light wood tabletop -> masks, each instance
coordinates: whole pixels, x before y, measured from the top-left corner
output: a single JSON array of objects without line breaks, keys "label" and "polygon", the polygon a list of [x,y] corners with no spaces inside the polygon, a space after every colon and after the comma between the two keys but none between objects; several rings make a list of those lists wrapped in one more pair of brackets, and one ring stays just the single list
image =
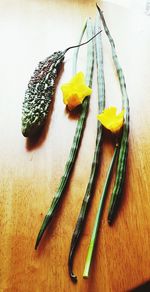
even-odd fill
[{"label": "light wood tabletop", "polygon": [[[150,40],[150,18],[144,9],[133,8],[103,1],[100,4],[116,44],[117,53],[125,75],[130,103],[130,124],[129,151],[127,165],[127,172],[120,209],[114,224],[110,227],[107,222],[107,216],[109,201],[114,182],[114,175],[109,191],[95,250],[89,279],[83,279],[82,275],[88,246],[107,169],[113,153],[113,144],[110,136],[104,136],[96,185],[82,236],[77,249],[74,261],[74,271],[78,277],[78,284],[73,284],[69,278],[67,265],[70,243],[88,181],[94,151],[96,132],[97,97],[96,66],[94,70],[93,91],[91,98],[89,112],[80,149],[71,178],[58,210],[43,239],[37,251],[34,250],[35,241],[40,227],[59,184],[70,149],[77,122],[79,116],[71,115],[66,111],[62,99],[60,86],[72,77],[72,61],[73,51],[68,52],[57,85],[51,112],[43,132],[39,137],[31,140],[24,138],[21,132],[21,118],[22,104],[28,82],[38,62],[58,50],[62,50],[69,46],[77,43],[84,23],[87,17],[91,16],[94,25],[96,13],[95,1],[60,0],[32,0],[28,1],[18,0],[0,0],[0,131],[1,135],[0,150],[0,226],[1,230],[0,249],[0,291],[21,292],[46,292],[50,291],[67,292],[85,291],[92,292],[117,292],[128,291],[150,279],[150,197],[149,193],[150,185]],[[104,62],[106,89],[106,105],[121,106],[121,95],[119,85],[112,60],[109,42],[103,30],[102,34],[104,54]],[[87,46],[85,46],[80,49],[78,64],[78,71],[85,71]]]}]

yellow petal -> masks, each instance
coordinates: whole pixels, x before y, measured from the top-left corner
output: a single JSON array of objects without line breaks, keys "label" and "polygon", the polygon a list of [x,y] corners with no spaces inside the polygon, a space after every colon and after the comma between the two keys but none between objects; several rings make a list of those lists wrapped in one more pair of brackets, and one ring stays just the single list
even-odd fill
[{"label": "yellow petal", "polygon": [[72,79],[71,79],[69,83],[78,84],[79,85],[80,84],[84,84],[85,82],[85,78],[83,72],[78,72],[75,76],[74,75]]},{"label": "yellow petal", "polygon": [[124,110],[121,111],[118,115],[116,114],[117,110],[116,107],[110,107],[106,109],[103,112],[97,116],[98,120],[100,121],[103,126],[112,132],[115,133],[119,131],[123,125],[124,115]]},{"label": "yellow petal", "polygon": [[114,117],[116,114],[116,109],[117,111],[116,107],[111,106],[107,108],[102,112],[102,113],[110,119],[110,118],[114,118]]},{"label": "yellow petal", "polygon": [[73,109],[83,102],[84,98],[92,93],[92,89],[87,86],[85,82],[85,78],[83,72],[78,72],[69,82],[62,85],[61,88],[63,95],[63,101],[68,107],[71,111]]}]

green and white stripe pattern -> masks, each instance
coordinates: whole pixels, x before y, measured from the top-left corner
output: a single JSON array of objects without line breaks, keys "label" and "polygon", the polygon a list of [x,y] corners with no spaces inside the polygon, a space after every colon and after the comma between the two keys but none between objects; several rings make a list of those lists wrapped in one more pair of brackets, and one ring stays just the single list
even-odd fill
[{"label": "green and white stripe pattern", "polygon": [[97,238],[100,222],[102,217],[103,211],[104,206],[107,193],[109,184],[111,177],[115,161],[118,154],[118,145],[116,145],[113,156],[110,163],[107,173],[106,178],[103,189],[100,199],[96,216],[93,229],[89,246],[86,258],[84,272],[83,271],[83,276],[84,278],[88,278],[89,276],[90,268],[94,250],[95,245]]},{"label": "green and white stripe pattern", "polygon": [[119,157],[118,162],[116,178],[115,183],[110,202],[108,216],[108,223],[111,224],[116,214],[121,197],[122,196],[123,186],[125,178],[126,168],[126,164],[128,151],[128,147],[129,125],[129,101],[127,93],[125,80],[123,72],[121,67],[119,63],[115,47],[115,44],[106,23],[102,12],[98,6],[97,4],[97,6],[104,28],[106,34],[107,34],[111,47],[112,52],[112,56],[116,69],[119,80],[122,96],[122,106],[125,110],[124,123],[122,135],[120,145]]},{"label": "green and white stripe pattern", "polygon": [[[99,121],[97,123],[97,134],[95,148],[93,160],[91,170],[89,181],[87,187],[78,218],[72,238],[69,255],[68,262],[69,274],[71,278],[74,282],[77,282],[77,276],[73,274],[72,268],[73,270],[73,261],[74,255],[80,236],[83,229],[89,204],[90,204],[90,200],[93,194],[93,189],[97,173],[97,171],[99,164],[99,160],[101,145],[102,131],[102,127]],[[105,106],[105,84],[104,80],[103,63],[103,54],[102,49],[101,34],[100,36],[96,38],[96,51],[97,69],[98,73],[97,77],[98,85],[98,107],[100,113],[104,108]],[[98,20],[97,19],[96,28],[96,32],[100,29],[100,25]]]},{"label": "green and white stripe pattern", "polygon": [[[75,134],[70,152],[68,160],[65,166],[64,174],[61,179],[60,184],[56,193],[52,201],[52,203],[50,207],[46,216],[45,217],[38,235],[35,246],[36,250],[42,237],[47,227],[51,221],[58,207],[65,190],[66,186],[68,182],[76,159],[83,133],[87,116],[88,112],[90,98],[86,97],[84,101],[82,106],[83,106],[81,115],[78,121],[76,129]],[[94,52],[93,41],[88,44],[87,55],[87,59],[86,78],[86,82],[89,87],[92,87],[93,68],[94,66]],[[93,35],[91,20],[89,19],[86,24],[87,28],[87,32],[88,38],[91,38]],[[76,56],[76,62],[77,60],[78,53]],[[85,30],[85,27],[82,34],[83,37],[83,34]],[[82,38],[82,37],[81,37],[80,42]]]}]

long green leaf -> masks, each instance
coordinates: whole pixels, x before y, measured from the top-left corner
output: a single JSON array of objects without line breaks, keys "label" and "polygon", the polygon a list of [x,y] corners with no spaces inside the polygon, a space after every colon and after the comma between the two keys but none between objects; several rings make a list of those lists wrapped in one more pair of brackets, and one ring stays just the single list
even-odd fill
[{"label": "long green leaf", "polygon": [[123,187],[125,178],[126,168],[126,164],[128,151],[128,147],[129,125],[129,101],[127,93],[125,80],[124,76],[123,71],[119,63],[115,47],[115,44],[107,25],[102,12],[98,5],[97,4],[98,11],[104,27],[105,32],[108,37],[111,47],[113,60],[115,65],[119,81],[122,94],[122,106],[125,110],[124,123],[121,141],[121,143],[118,162],[116,178],[115,183],[110,202],[108,216],[108,223],[111,224],[116,215],[121,197],[122,197]]},{"label": "long green leaf", "polygon": [[[42,237],[47,227],[50,223],[59,205],[65,190],[66,186],[69,181],[70,176],[76,159],[83,133],[87,116],[88,112],[89,104],[89,97],[86,97],[83,103],[83,106],[81,115],[78,121],[73,141],[68,160],[65,166],[64,174],[61,179],[60,184],[56,193],[53,199],[50,207],[47,214],[46,215],[43,222],[38,235],[35,246],[36,250]],[[92,85],[93,70],[94,60],[93,54],[94,54],[93,46],[93,42],[90,42],[88,45],[87,59],[86,80],[87,85],[91,87]],[[83,30],[82,35],[80,41],[81,41],[83,35],[85,30],[86,25],[87,27],[88,38],[89,38],[93,36],[91,21],[90,19],[89,19]],[[78,53],[76,56],[76,61],[77,59]]]},{"label": "long green leaf", "polygon": [[98,209],[96,217],[92,234],[88,250],[86,258],[85,266],[84,270],[83,275],[84,278],[88,278],[91,264],[93,253],[95,245],[97,239],[99,224],[100,226],[100,221],[102,217],[103,210],[106,197],[108,188],[112,173],[114,164],[118,153],[118,146],[116,143],[116,145],[112,159],[108,169],[106,178],[102,194],[100,198]]},{"label": "long green leaf", "polygon": [[[73,261],[76,248],[79,241],[80,236],[83,229],[86,218],[88,207],[90,203],[90,200],[93,194],[93,190],[94,184],[96,178],[97,170],[99,166],[99,160],[101,145],[102,132],[102,128],[100,123],[98,121],[97,126],[97,134],[95,148],[93,160],[91,170],[89,181],[87,187],[82,204],[80,212],[78,218],[74,231],[72,238],[71,243],[68,260],[69,275],[74,282],[77,282],[77,277],[73,272]],[[96,38],[96,52],[97,68],[98,74],[97,72],[98,88],[98,104],[99,112],[100,112],[104,109],[105,105],[105,85],[104,81],[103,62],[103,56],[102,49],[101,34],[100,36]],[[99,22],[97,22],[97,23],[96,27],[96,31],[100,31]]]}]

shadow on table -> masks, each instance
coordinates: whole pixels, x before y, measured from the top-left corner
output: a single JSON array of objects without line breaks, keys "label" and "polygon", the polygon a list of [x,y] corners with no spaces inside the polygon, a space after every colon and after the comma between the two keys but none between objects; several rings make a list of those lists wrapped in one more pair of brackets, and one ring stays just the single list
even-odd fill
[{"label": "shadow on table", "polygon": [[133,289],[126,291],[129,292],[149,292],[150,290],[150,281],[147,282]]}]

